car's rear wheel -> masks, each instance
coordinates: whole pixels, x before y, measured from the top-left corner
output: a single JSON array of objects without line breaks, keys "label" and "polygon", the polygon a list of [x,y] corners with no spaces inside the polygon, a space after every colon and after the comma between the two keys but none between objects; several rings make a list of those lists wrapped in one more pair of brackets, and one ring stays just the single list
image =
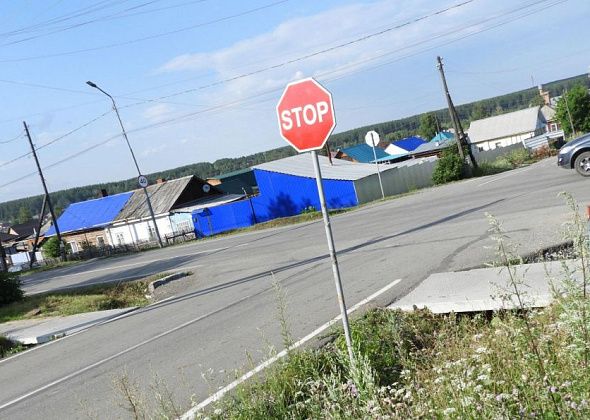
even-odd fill
[{"label": "car's rear wheel", "polygon": [[586,151],[577,156],[574,162],[574,166],[577,172],[581,175],[586,177],[590,176],[590,151]]}]

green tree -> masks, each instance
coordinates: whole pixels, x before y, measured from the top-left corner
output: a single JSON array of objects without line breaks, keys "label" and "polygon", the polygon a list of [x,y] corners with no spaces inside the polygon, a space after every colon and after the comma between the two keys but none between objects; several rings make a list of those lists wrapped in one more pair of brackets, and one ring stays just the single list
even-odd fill
[{"label": "green tree", "polygon": [[[584,132],[590,132],[590,95],[585,86],[578,84],[573,87],[570,91],[564,94],[557,104],[556,111],[556,117],[560,123],[566,134],[570,134],[575,131],[579,133]],[[572,128],[570,121],[570,114],[574,127]]]},{"label": "green tree", "polygon": [[29,208],[24,206],[21,206],[18,214],[17,221],[19,224],[23,224],[31,220],[32,217]]},{"label": "green tree", "polygon": [[458,180],[463,177],[463,162],[459,155],[458,151],[456,147],[448,147],[442,151],[441,156],[437,162],[432,175],[432,178],[435,185],[443,184],[449,182]]},{"label": "green tree", "polygon": [[470,115],[470,119],[473,121],[476,120],[483,119],[489,116],[487,110],[482,103],[483,102],[476,102],[473,107]]},{"label": "green tree", "polygon": [[436,116],[432,113],[421,114],[420,120],[419,135],[424,139],[428,141],[429,140],[436,135],[438,130],[437,127],[438,126]]},{"label": "green tree", "polygon": [[52,236],[54,237],[49,238],[45,244],[43,245],[42,249],[44,256],[48,257],[49,258],[56,258],[60,257],[60,250],[59,241],[56,236]]}]

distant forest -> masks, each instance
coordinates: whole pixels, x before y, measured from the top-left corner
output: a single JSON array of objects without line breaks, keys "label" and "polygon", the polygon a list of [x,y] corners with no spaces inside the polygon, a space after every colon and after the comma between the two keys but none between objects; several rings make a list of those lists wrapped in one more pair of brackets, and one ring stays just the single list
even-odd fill
[{"label": "distant forest", "polygon": [[[246,168],[255,165],[291,156],[297,153],[290,147],[287,146],[242,157],[220,159],[214,162],[200,162],[147,175],[151,183],[159,178],[172,179],[190,175],[206,178]],[[507,94],[457,106],[457,111],[466,130],[470,121],[490,116],[526,108],[539,103],[539,93],[537,88],[531,88]],[[334,150],[362,143],[367,130],[375,130],[385,139],[391,141],[418,134],[421,114],[413,116],[354,129],[332,135],[329,140],[329,147]],[[71,203],[96,198],[99,191],[104,188],[111,194],[129,191],[138,187],[136,177],[128,180],[78,187],[54,192],[50,194],[57,212],[61,212]],[[43,195],[0,203],[0,222],[16,223],[22,208],[37,216],[41,210]],[[565,89],[580,83],[590,87],[590,81],[587,74],[581,75],[544,84],[543,89],[550,92],[551,97],[560,96]],[[433,111],[442,128],[451,126],[447,108]]]}]

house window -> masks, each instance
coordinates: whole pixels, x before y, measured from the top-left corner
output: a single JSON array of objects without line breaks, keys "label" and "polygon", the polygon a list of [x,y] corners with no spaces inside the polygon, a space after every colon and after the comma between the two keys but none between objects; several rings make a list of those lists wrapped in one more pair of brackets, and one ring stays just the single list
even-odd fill
[{"label": "house window", "polygon": [[105,244],[104,237],[100,236],[97,236],[96,239],[97,246],[100,248],[104,248],[105,246]]},{"label": "house window", "polygon": [[558,129],[558,127],[557,123],[550,123],[549,127],[549,131],[552,132],[557,131]]},{"label": "house window", "polygon": [[156,232],[154,227],[152,226],[148,226],[148,232],[150,241],[151,240],[155,240],[156,236]]},{"label": "house window", "polygon": [[124,241],[124,237],[123,233],[117,233],[116,236],[116,242],[119,246],[123,245]]},{"label": "house window", "polygon": [[79,252],[79,248],[77,242],[75,241],[71,241],[73,242],[69,242],[69,243],[72,253],[77,253]]},{"label": "house window", "polygon": [[494,146],[494,148],[498,148],[502,147],[502,143],[500,142],[496,142]]},{"label": "house window", "polygon": [[485,150],[483,146],[477,146],[477,148],[479,152],[483,152]]}]

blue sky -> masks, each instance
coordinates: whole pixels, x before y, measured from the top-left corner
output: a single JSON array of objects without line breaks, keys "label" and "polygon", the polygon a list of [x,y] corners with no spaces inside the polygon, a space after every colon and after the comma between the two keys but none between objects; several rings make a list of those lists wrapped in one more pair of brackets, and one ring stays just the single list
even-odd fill
[{"label": "blue sky", "polygon": [[445,107],[434,59],[443,55],[450,85],[456,104],[497,95],[589,71],[590,62],[589,0],[390,0],[367,1],[257,0],[243,1],[215,0],[102,0],[98,1],[48,0],[0,1],[0,202],[43,192],[36,171],[30,156],[7,163],[30,151],[24,137],[8,142],[23,133],[22,120],[29,124],[37,147],[59,139],[38,152],[51,190],[129,178],[137,175],[107,98],[84,84],[90,79],[115,97],[144,174],[195,162],[245,155],[285,145],[278,133],[275,107],[285,83],[312,75],[332,91],[338,124],[336,132]]}]

